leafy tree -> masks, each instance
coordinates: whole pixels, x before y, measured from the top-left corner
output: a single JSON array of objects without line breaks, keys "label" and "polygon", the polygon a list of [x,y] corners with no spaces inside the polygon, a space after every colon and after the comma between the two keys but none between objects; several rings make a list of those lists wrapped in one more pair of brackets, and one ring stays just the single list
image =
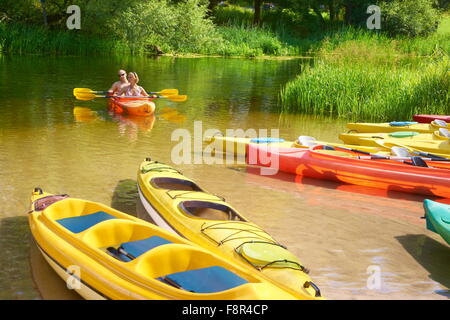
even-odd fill
[{"label": "leafy tree", "polygon": [[433,2],[430,0],[400,0],[381,3],[381,7],[383,22],[382,28],[392,35],[401,35],[413,37],[429,35],[437,30],[440,17],[439,12],[436,8],[433,7]]}]

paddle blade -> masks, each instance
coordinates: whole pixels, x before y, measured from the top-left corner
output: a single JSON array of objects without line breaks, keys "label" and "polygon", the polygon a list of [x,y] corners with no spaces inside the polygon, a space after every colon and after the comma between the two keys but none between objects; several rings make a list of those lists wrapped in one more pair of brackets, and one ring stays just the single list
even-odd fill
[{"label": "paddle blade", "polygon": [[87,101],[92,100],[96,98],[96,95],[92,94],[89,94],[85,93],[83,94],[79,94],[75,95],[76,99],[84,101]]},{"label": "paddle blade", "polygon": [[159,95],[169,96],[174,95],[178,95],[179,93],[180,92],[176,89],[165,89],[157,93],[161,94]]},{"label": "paddle blade", "polygon": [[96,92],[88,88],[74,88],[73,91],[73,95],[76,96],[80,94],[95,94]]}]

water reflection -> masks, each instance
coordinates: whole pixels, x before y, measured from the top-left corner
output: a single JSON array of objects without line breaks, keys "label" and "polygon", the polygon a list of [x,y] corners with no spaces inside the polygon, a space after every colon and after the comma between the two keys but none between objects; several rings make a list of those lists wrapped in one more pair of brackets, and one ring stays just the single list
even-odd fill
[{"label": "water reflection", "polygon": [[[448,288],[450,288],[450,247],[439,242],[423,234],[408,234],[406,235],[395,237],[404,248],[424,269],[428,271],[430,279],[431,279],[439,283]],[[437,293],[446,296],[450,298],[447,290],[442,290],[437,290]]]}]

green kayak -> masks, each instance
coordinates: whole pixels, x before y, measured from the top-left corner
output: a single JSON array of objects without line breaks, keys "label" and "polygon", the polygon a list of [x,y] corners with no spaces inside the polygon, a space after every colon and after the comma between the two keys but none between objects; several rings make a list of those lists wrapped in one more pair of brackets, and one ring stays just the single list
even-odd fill
[{"label": "green kayak", "polygon": [[428,230],[435,232],[442,236],[442,237],[450,246],[450,205],[440,203],[430,200],[424,200],[424,205],[426,221],[426,225]]}]

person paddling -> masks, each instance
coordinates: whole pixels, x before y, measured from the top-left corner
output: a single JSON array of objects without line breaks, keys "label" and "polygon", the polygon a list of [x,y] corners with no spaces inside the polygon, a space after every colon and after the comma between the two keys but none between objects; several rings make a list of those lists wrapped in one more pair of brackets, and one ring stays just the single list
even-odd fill
[{"label": "person paddling", "polygon": [[123,87],[127,86],[129,83],[126,76],[127,75],[125,70],[120,70],[118,71],[119,81],[114,82],[110,89],[108,90],[108,94],[110,95],[114,95],[121,91]]},{"label": "person paddling", "polygon": [[149,96],[149,95],[145,90],[144,88],[136,84],[139,82],[139,78],[136,72],[130,72],[127,77],[129,84],[123,87],[118,93],[119,97],[120,95],[131,96]]}]

